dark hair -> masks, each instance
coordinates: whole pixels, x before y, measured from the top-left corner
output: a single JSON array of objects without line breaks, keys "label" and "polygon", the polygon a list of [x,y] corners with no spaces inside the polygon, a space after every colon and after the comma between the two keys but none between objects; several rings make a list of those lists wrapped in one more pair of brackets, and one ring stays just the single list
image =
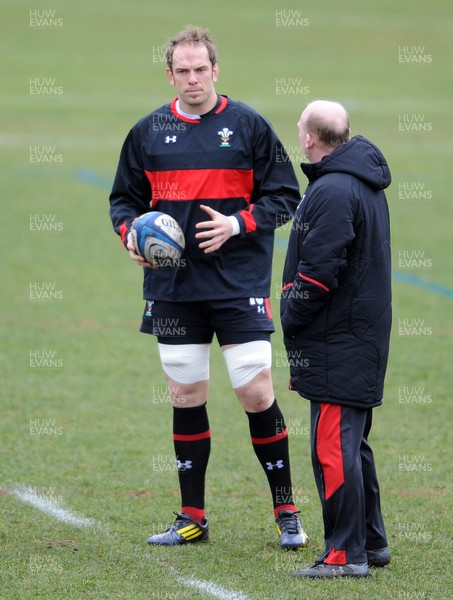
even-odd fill
[{"label": "dark hair", "polygon": [[213,67],[217,62],[217,53],[215,43],[209,30],[201,27],[189,25],[184,30],[179,33],[168,42],[166,48],[166,59],[168,68],[172,69],[174,51],[177,46],[183,44],[193,45],[198,44],[203,44],[207,48],[210,61]]}]

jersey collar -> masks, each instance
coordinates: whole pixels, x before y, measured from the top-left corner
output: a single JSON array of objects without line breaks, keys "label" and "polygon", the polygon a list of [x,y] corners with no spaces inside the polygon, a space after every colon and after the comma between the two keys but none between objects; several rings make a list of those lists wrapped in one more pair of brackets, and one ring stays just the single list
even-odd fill
[{"label": "jersey collar", "polygon": [[185,115],[183,115],[176,109],[177,97],[172,100],[170,104],[170,109],[173,114],[179,119],[185,122],[197,124],[204,118],[212,113],[217,114],[223,111],[226,107],[228,103],[228,96],[219,95],[217,103],[215,107],[210,111],[204,115],[201,115],[201,118],[191,118]]}]

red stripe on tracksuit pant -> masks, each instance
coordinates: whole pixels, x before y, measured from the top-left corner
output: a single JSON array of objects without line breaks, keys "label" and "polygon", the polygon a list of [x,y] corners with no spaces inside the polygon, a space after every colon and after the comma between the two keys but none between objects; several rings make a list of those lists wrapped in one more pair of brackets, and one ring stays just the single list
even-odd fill
[{"label": "red stripe on tracksuit pant", "polygon": [[322,557],[327,564],[366,563],[366,549],[377,549],[388,545],[380,505],[380,496],[372,451],[367,439],[371,427],[372,409],[366,410],[324,403],[311,402],[311,446],[313,470],[322,507],[324,525],[325,551]]}]

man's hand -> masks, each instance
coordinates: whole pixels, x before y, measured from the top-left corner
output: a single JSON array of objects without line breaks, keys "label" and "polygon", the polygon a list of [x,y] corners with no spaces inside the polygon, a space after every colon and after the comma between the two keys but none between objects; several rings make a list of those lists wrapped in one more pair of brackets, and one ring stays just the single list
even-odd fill
[{"label": "man's hand", "polygon": [[200,208],[210,216],[212,220],[196,223],[196,229],[203,229],[207,230],[196,234],[196,239],[205,239],[199,245],[200,248],[204,250],[205,253],[213,252],[219,249],[233,234],[233,226],[230,219],[225,215],[205,205],[200,205]]},{"label": "man's hand", "polygon": [[132,241],[131,233],[129,232],[127,239],[127,243],[126,246],[129,253],[130,258],[135,261],[141,266],[153,269],[156,268],[148,262],[146,262],[144,258],[136,252],[135,247]]}]

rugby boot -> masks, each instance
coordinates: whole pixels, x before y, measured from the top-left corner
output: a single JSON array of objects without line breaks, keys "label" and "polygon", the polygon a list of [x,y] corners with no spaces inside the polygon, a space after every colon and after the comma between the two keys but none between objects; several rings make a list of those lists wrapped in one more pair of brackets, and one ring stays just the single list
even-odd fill
[{"label": "rugby boot", "polygon": [[295,571],[292,575],[295,576],[300,576],[308,578],[327,578],[350,577],[367,577],[369,574],[368,565],[367,563],[353,564],[354,563],[340,565],[338,564],[329,564],[322,562],[314,564],[312,567]]},{"label": "rugby boot", "polygon": [[158,545],[171,546],[197,542],[208,541],[209,537],[209,529],[208,522],[204,517],[201,523],[191,519],[186,513],[180,514],[175,511],[176,519],[172,526],[163,533],[154,535],[149,538],[147,543],[151,545]]},{"label": "rugby boot", "polygon": [[372,550],[366,549],[367,558],[369,566],[376,567],[383,567],[390,563],[391,557],[388,546],[383,548]]},{"label": "rugby boot", "polygon": [[288,550],[297,550],[305,548],[309,542],[308,537],[303,528],[297,512],[284,509],[278,512],[278,516],[276,520],[277,528],[280,538],[280,544],[283,549]]}]

